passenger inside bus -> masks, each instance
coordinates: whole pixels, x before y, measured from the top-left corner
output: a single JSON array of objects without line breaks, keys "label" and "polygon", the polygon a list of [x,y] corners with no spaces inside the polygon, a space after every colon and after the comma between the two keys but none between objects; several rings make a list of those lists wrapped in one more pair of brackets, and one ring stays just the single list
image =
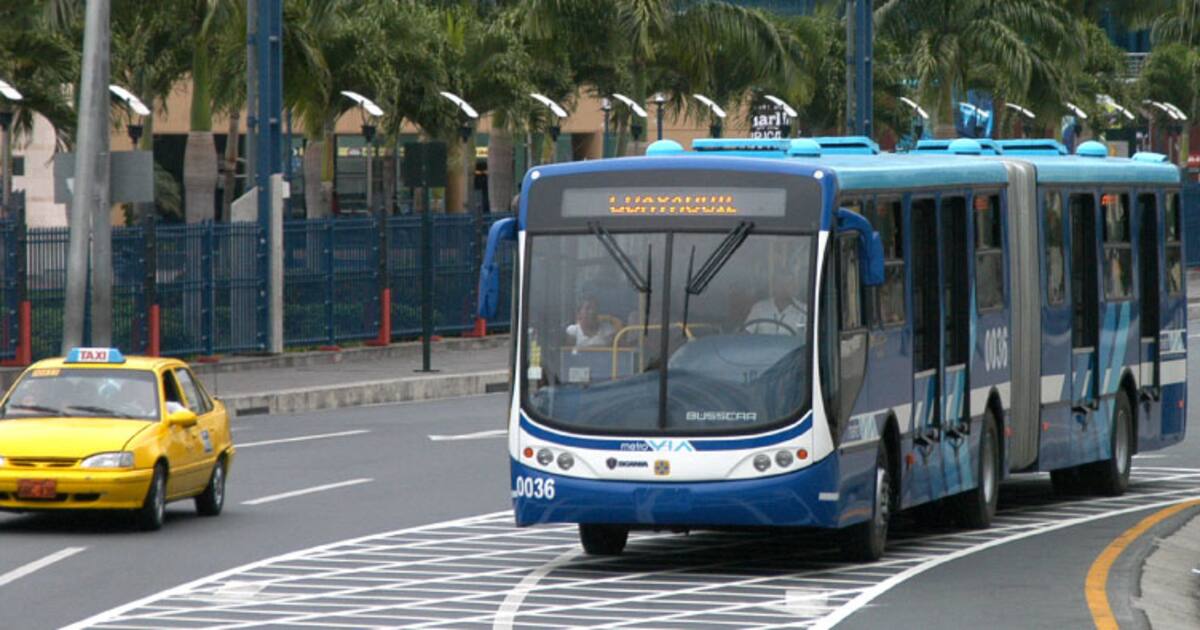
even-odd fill
[{"label": "passenger inside bus", "polygon": [[743,323],[743,330],[752,334],[782,335],[803,336],[807,318],[807,306],[798,294],[801,282],[799,273],[793,270],[794,264],[778,265],[773,268],[770,285],[770,295],[754,304]]},{"label": "passenger inside bus", "polygon": [[585,295],[581,300],[576,311],[576,318],[574,323],[567,326],[566,333],[574,342],[575,348],[596,347],[607,346],[611,344],[618,327],[612,323],[615,318],[599,316],[597,310],[597,301],[594,295]]}]

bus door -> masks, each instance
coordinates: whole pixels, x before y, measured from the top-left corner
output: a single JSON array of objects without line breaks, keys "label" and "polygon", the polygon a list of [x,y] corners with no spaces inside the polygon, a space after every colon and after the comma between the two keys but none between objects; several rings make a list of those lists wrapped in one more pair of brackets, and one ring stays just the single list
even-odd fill
[{"label": "bus door", "polygon": [[1070,218],[1064,215],[1064,194],[1058,191],[1048,191],[1041,201],[1041,231],[1042,265],[1045,289],[1041,317],[1040,432],[1038,460],[1041,471],[1071,466],[1070,455],[1071,434],[1079,432],[1073,419],[1072,408],[1076,400],[1074,396],[1072,327],[1073,301],[1068,299],[1068,277],[1074,292],[1074,277],[1071,273],[1067,255],[1068,249],[1065,229]]},{"label": "bus door", "polygon": [[1131,327],[1135,304],[1135,274],[1133,252],[1134,234],[1132,217],[1134,209],[1128,192],[1105,192],[1101,196],[1101,229],[1103,252],[1100,268],[1102,275],[1102,302],[1097,321],[1101,323],[1097,356],[1096,387],[1097,396],[1104,396],[1106,401],[1094,414],[1088,432],[1085,454],[1087,460],[1096,460],[1109,457],[1111,449],[1111,429],[1115,400],[1112,396],[1119,391],[1121,377],[1127,364],[1136,369],[1140,360],[1138,335],[1140,331]]},{"label": "bus door", "polygon": [[911,246],[909,250],[912,288],[912,379],[913,387],[911,436],[915,460],[904,488],[906,494],[904,506],[913,505],[940,498],[946,494],[941,468],[942,404],[940,352],[941,346],[941,258],[939,254],[939,226],[936,200],[931,197],[911,200],[909,214]]},{"label": "bus door", "polygon": [[1071,415],[1073,422],[1069,423],[1070,447],[1070,459],[1073,464],[1086,461],[1086,444],[1083,437],[1093,414],[1098,408],[1097,350],[1099,343],[1099,318],[1101,306],[1099,301],[1097,211],[1095,196],[1090,192],[1076,192],[1069,195],[1071,295],[1072,325],[1071,370]]},{"label": "bus door", "polygon": [[1162,237],[1159,228],[1160,224],[1157,197],[1154,193],[1142,193],[1137,196],[1137,245],[1138,294],[1140,341],[1138,380],[1140,391],[1140,412],[1145,421],[1139,423],[1139,438],[1156,439],[1161,416],[1161,371],[1160,334],[1163,328],[1161,303],[1163,287],[1160,261]]},{"label": "bus door", "polygon": [[940,230],[942,297],[941,304],[942,313],[941,368],[942,391],[939,402],[942,409],[942,466],[946,494],[955,494],[975,486],[968,439],[971,413],[968,392],[969,377],[968,362],[972,315],[970,305],[970,258],[968,248],[973,241],[969,223],[966,198],[960,195],[942,195],[939,214]]},{"label": "bus door", "polygon": [[1187,309],[1183,260],[1183,214],[1180,193],[1173,191],[1163,195],[1163,262],[1160,287],[1164,287],[1159,305],[1161,326],[1159,337],[1159,376],[1161,418],[1158,444],[1145,444],[1146,447],[1162,446],[1183,439],[1186,413],[1185,404],[1187,384]]}]

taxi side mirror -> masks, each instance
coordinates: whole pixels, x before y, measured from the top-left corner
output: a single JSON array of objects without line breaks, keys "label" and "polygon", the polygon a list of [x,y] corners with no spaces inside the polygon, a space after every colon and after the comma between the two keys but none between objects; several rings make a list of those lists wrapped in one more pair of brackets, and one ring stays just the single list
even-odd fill
[{"label": "taxi side mirror", "polygon": [[171,426],[188,427],[196,425],[198,421],[197,414],[191,410],[186,409],[177,410],[168,414],[167,421]]}]

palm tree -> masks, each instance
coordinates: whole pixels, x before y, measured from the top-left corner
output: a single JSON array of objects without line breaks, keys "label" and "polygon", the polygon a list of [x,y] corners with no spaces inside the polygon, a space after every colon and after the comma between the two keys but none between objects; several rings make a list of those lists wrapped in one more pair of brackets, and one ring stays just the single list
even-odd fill
[{"label": "palm tree", "polygon": [[[0,112],[13,115],[11,125],[0,149],[4,156],[4,162],[11,169],[11,155],[14,136],[32,133],[34,115],[38,114],[49,120],[55,131],[60,146],[68,146],[73,138],[75,118],[68,91],[64,89],[78,74],[78,54],[61,32],[50,29],[41,7],[34,3],[18,2],[0,5],[0,22],[6,26],[0,30],[0,78],[13,85],[22,93],[23,99],[15,104],[0,98]],[[10,177],[4,177],[3,201],[8,201]]]},{"label": "palm tree", "polygon": [[[1175,66],[1176,70],[1167,77],[1176,88],[1171,91],[1173,102],[1185,108],[1188,118],[1180,141],[1180,161],[1185,163],[1190,152],[1189,144],[1191,133],[1200,114],[1200,0],[1171,0],[1170,10],[1163,13],[1153,20],[1151,30],[1155,48],[1149,61],[1159,62],[1153,58],[1157,56],[1163,59],[1163,65]],[[1155,87],[1149,89],[1161,89],[1164,85],[1145,78],[1142,84]]]},{"label": "palm tree", "polygon": [[1062,60],[1077,58],[1082,45],[1069,15],[1056,0],[888,0],[874,13],[880,34],[905,43],[909,53],[908,66],[917,80],[921,101],[935,110],[939,135],[953,135],[953,107],[954,98],[972,88],[986,87],[1002,97],[1022,101],[1050,114],[1059,113],[1065,92]]}]

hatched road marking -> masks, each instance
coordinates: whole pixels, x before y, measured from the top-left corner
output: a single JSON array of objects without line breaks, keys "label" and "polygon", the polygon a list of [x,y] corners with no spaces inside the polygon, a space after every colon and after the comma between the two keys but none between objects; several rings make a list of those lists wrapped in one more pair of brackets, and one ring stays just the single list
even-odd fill
[{"label": "hatched road marking", "polygon": [[624,556],[591,558],[582,554],[574,525],[515,528],[509,511],[363,537],[270,558],[185,584],[87,619],[70,628],[275,627],[327,626],[393,628],[717,628],[831,627],[901,583],[939,565],[995,546],[1062,528],[1200,497],[1200,469],[1137,468],[1128,494],[1117,498],[1055,499],[1045,477],[1023,477],[1004,486],[1001,509],[990,530],[931,529],[900,522],[881,562],[855,565],[841,561],[826,532],[701,532],[686,536],[668,533],[634,533]]}]

